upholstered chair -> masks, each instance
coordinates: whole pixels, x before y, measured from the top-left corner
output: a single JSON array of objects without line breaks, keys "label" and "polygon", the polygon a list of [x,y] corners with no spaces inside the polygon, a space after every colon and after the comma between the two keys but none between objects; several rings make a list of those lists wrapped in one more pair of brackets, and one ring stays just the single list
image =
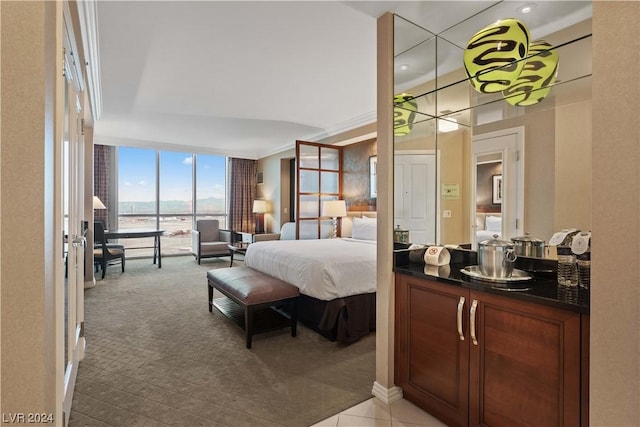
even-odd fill
[{"label": "upholstered chair", "polygon": [[192,253],[200,265],[201,259],[205,258],[229,256],[230,251],[227,245],[235,242],[235,233],[229,230],[219,229],[219,220],[197,220],[195,230],[192,230]]}]

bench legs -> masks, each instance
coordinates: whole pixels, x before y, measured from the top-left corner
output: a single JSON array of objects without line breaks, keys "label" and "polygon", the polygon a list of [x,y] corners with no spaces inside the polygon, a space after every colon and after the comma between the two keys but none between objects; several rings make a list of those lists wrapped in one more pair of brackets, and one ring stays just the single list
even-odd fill
[{"label": "bench legs", "polygon": [[[244,325],[240,324],[240,326],[244,326],[246,336],[246,346],[249,350],[252,345],[252,337],[256,331],[254,319],[254,311],[267,309],[272,305],[278,303],[278,301],[267,303],[248,306],[236,300],[234,302],[242,307],[244,315]],[[298,297],[282,300],[280,302],[289,304],[290,312],[290,320],[291,336],[296,338],[297,334],[298,306]],[[215,284],[208,280],[208,310],[212,313],[214,305],[213,298]],[[214,304],[220,312],[238,323],[241,322],[242,318],[240,313],[239,319],[234,315],[230,314],[228,310],[218,304]],[[235,300],[228,295],[223,291],[219,291],[225,295],[229,300],[233,301]],[[264,331],[259,326],[258,332]]]},{"label": "bench legs", "polygon": [[297,334],[297,329],[298,307],[298,302],[299,298],[295,298],[291,300],[290,301],[290,306],[291,328],[291,336],[296,338]]},{"label": "bench legs", "polygon": [[212,302],[214,290],[213,286],[209,283],[208,286],[208,308],[209,312],[212,312],[212,306],[213,306]]},{"label": "bench legs", "polygon": [[[246,339],[246,345],[247,349],[251,349],[252,345],[252,337],[254,333],[254,311],[261,308],[264,309],[263,306],[258,305],[256,306],[244,306],[245,327]],[[290,308],[290,317],[291,337],[297,337],[297,323],[298,301],[298,297],[288,300]]]}]

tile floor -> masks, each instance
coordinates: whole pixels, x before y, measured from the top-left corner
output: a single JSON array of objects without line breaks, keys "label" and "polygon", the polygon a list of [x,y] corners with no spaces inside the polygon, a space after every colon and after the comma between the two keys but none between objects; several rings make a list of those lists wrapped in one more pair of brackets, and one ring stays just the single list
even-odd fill
[{"label": "tile floor", "polygon": [[391,404],[386,404],[376,398],[372,398],[364,402],[311,426],[312,427],[423,427],[446,427],[448,426],[406,400],[402,399]]}]

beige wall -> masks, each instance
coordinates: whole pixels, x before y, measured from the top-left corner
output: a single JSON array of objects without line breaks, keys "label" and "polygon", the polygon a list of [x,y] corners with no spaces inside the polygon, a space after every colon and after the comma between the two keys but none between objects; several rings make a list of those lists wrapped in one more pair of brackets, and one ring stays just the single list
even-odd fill
[{"label": "beige wall", "polygon": [[556,114],[555,175],[554,230],[573,227],[583,230],[590,230],[592,224],[591,215],[592,144],[592,101],[587,101],[556,108]]},{"label": "beige wall", "polygon": [[393,140],[393,108],[389,100],[393,99],[393,60],[385,61],[380,58],[393,58],[393,14],[387,13],[377,20],[377,101],[378,121],[377,140],[378,164],[377,235],[377,276],[376,313],[376,381],[373,388],[374,395],[385,400],[391,400],[399,393],[394,388],[394,277],[392,269],[393,231],[393,158],[394,151]]},{"label": "beige wall", "polygon": [[594,50],[593,73],[593,168],[592,193],[593,235],[591,295],[591,362],[590,366],[591,426],[640,426],[640,262],[640,84],[638,78],[640,74],[640,1],[606,2],[595,1],[593,7],[593,44]]},{"label": "beige wall", "polygon": [[257,170],[263,172],[264,183],[257,186],[257,196],[269,201],[270,207],[270,211],[265,216],[266,228],[267,232],[279,232],[282,224],[288,221],[289,213],[283,210],[289,206],[289,160],[295,157],[295,149],[285,151],[258,160]]},{"label": "beige wall", "polygon": [[[458,131],[438,135],[438,150],[440,154],[440,180],[441,186],[447,184],[457,184],[460,191],[458,198],[454,199],[443,198],[441,192],[440,209],[440,243],[445,244],[449,243],[453,244],[470,243],[470,189],[469,178],[470,160],[470,151],[469,130],[463,129]],[[445,209],[451,211],[451,217],[445,219],[442,214]]]},{"label": "beige wall", "polygon": [[1,12],[1,47],[2,55],[0,85],[2,94],[0,162],[1,180],[0,192],[1,204],[0,222],[1,308],[1,356],[0,360],[2,413],[53,413],[60,419],[56,382],[56,367],[54,285],[54,102],[56,74],[58,9],[55,2],[3,2]]}]

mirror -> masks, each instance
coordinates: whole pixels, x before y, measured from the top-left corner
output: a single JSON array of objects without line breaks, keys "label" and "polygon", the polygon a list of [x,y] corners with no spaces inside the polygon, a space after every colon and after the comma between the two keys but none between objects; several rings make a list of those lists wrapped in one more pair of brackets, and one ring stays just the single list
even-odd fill
[{"label": "mirror", "polygon": [[555,22],[534,15],[518,17],[531,31],[531,40],[545,39],[559,55],[557,79],[544,99],[535,105],[520,107],[509,104],[501,93],[480,93],[471,86],[463,65],[463,57],[468,40],[480,29],[500,19],[514,15],[511,2],[500,2],[472,16],[460,16],[459,23],[441,31],[425,29],[417,17],[394,17],[394,227],[409,230],[409,242],[424,244],[461,244],[475,249],[477,243],[496,233],[506,240],[526,233],[546,241],[558,230],[571,227],[590,230],[591,179],[591,2],[538,2],[538,11],[551,14],[565,25],[555,28]]},{"label": "mirror", "polygon": [[377,156],[370,156],[369,159],[369,199],[377,199]]}]

